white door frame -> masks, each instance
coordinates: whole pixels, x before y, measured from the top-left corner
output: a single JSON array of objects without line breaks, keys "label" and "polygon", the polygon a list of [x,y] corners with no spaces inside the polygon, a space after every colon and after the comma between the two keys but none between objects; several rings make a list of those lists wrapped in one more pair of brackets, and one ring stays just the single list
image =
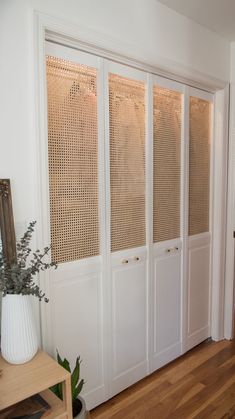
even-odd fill
[{"label": "white door frame", "polygon": [[235,253],[234,241],[235,221],[235,145],[235,119],[234,115],[235,107],[235,85],[233,81],[230,86],[230,115],[229,124],[228,167],[228,190],[227,213],[227,225],[226,248],[226,256],[225,279],[224,299],[226,303],[224,307],[224,335],[225,339],[230,339],[234,337],[234,287],[235,275],[234,271]]},{"label": "white door frame", "polygon": [[229,115],[229,85],[224,89],[216,92],[215,97],[214,139],[214,199],[213,239],[212,246],[213,244],[212,279],[212,294],[211,333],[214,340],[220,340],[224,338],[230,339],[233,335],[225,331],[228,327],[232,332],[232,316],[226,320],[227,325],[224,322],[224,310],[230,312],[233,302],[229,300],[229,296],[226,295],[225,290],[228,286],[229,279],[225,275],[226,249],[226,234],[227,212],[227,196],[229,201],[229,194],[227,194],[227,181],[228,159],[228,133],[229,127],[228,123]]},{"label": "white door frame", "polygon": [[[214,163],[214,189],[213,193],[214,199],[213,236],[213,246],[212,305],[212,323],[211,332],[212,338],[218,340],[231,337],[232,323],[232,308],[233,302],[226,300],[226,312],[224,316],[224,295],[228,295],[232,285],[231,274],[232,269],[230,265],[230,279],[225,282],[225,257],[227,197],[227,162],[228,140],[228,112],[229,90],[226,84],[206,75],[202,75],[186,67],[187,79],[178,72],[177,66],[174,62],[170,63],[167,70],[160,70],[166,68],[165,63],[152,64],[143,62],[135,57],[126,57],[121,55],[122,46],[119,42],[104,36],[53,17],[32,10],[31,23],[32,34],[31,53],[32,83],[32,106],[35,110],[34,119],[35,145],[35,163],[39,173],[37,181],[37,204],[38,212],[37,217],[39,226],[38,233],[38,243],[40,247],[48,242],[47,226],[44,220],[45,213],[48,213],[48,208],[45,202],[49,202],[49,192],[46,200],[42,195],[42,185],[44,185],[48,170],[45,144],[47,140],[47,107],[45,97],[46,86],[45,67],[45,40],[50,39],[66,45],[108,58],[154,74],[166,77],[215,94],[214,141],[215,154]],[[44,347],[48,350],[52,351],[50,333],[50,308],[42,304],[41,309],[42,339]],[[42,285],[49,296],[50,293],[50,285],[46,275],[42,280]],[[231,223],[231,204],[230,200],[230,225]],[[224,325],[224,317],[226,321]]]}]

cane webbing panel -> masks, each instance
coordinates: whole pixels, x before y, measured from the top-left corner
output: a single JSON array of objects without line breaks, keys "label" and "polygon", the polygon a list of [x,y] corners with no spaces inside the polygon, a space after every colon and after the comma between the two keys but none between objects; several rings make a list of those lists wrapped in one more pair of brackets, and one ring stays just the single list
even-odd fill
[{"label": "cane webbing panel", "polygon": [[99,254],[98,196],[98,137],[97,114],[96,70],[88,67],[48,56],[47,61],[48,114],[48,146],[49,168],[50,214],[52,250],[52,261],[65,262],[85,258]]},{"label": "cane webbing panel", "polygon": [[181,116],[182,112],[181,99],[181,93],[154,86],[153,93],[153,192],[153,241],[156,242],[173,239],[180,237],[180,190],[181,168]]},{"label": "cane webbing panel", "polygon": [[193,235],[209,231],[209,207],[210,185],[210,150],[211,128],[211,104],[204,100],[198,98],[190,97],[190,131],[189,154],[189,235]]},{"label": "cane webbing panel", "polygon": [[110,175],[111,197],[111,250],[114,251],[141,246],[145,244],[145,87],[143,82],[136,81],[110,74],[109,79],[109,98],[110,120]]}]

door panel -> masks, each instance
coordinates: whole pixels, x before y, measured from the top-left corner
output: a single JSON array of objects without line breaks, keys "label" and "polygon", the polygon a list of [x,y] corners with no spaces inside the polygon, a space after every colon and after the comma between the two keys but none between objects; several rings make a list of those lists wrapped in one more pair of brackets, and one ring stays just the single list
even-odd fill
[{"label": "door panel", "polygon": [[[167,348],[180,342],[180,286],[180,254],[166,258],[158,259],[155,260],[155,303],[156,307],[155,314],[155,329],[159,332],[155,336],[154,342],[155,344],[155,353],[161,352]],[[166,299],[168,302],[167,306],[165,303]],[[162,319],[166,319],[163,323]]]},{"label": "door panel", "polygon": [[206,233],[201,235],[195,236],[189,239],[189,269],[188,310],[188,342],[187,347],[189,349],[210,336],[209,317],[210,303],[209,305],[210,297],[210,234]]},{"label": "door panel", "polygon": [[146,358],[146,284],[143,279],[146,274],[146,268],[145,264],[139,262],[138,267],[129,266],[128,268],[122,268],[113,272],[113,292],[114,298],[113,303],[114,307],[113,311],[114,319],[113,338],[114,336],[114,372],[115,376],[119,375],[134,367],[147,359]]},{"label": "door panel", "polygon": [[53,46],[48,43],[46,60],[47,76],[48,124],[48,178],[50,203],[50,228],[52,251],[52,260],[59,264],[56,271],[52,273],[50,300],[52,317],[50,317],[53,340],[54,353],[59,350],[61,357],[65,357],[74,365],[77,355],[82,357],[82,375],[86,383],[83,390],[88,406],[92,407],[105,400],[103,361],[103,309],[102,286],[103,277],[100,250],[101,235],[99,209],[101,205],[99,185],[99,138],[97,81],[99,72],[99,59],[88,54],[80,53],[65,47]]},{"label": "door panel", "polygon": [[112,255],[112,305],[113,309],[112,316],[113,321],[112,334],[112,393],[115,394],[145,376],[147,372],[147,286],[146,263],[146,249],[140,248],[138,249],[133,249],[123,252],[117,252]]},{"label": "door panel", "polygon": [[58,58],[47,56],[47,80],[48,102],[48,142],[50,209],[50,217],[52,252],[52,259],[58,263],[66,262],[94,256],[99,254],[99,231],[98,148],[97,92],[96,86],[97,82],[97,69],[68,61]]},{"label": "door panel", "polygon": [[211,146],[212,124],[212,105],[210,97],[206,98],[204,93],[200,98],[200,92],[195,89],[190,89],[189,116],[189,220],[188,224],[189,228],[188,251],[189,251],[188,268],[188,331],[187,348],[189,349],[204,340],[210,336],[210,278],[211,248],[210,217],[210,213],[211,193],[210,189],[211,179]]},{"label": "door panel", "polygon": [[153,90],[153,242],[155,243],[180,237],[180,197],[181,175],[181,136],[182,114],[182,96],[181,92],[171,90],[154,85]]},{"label": "door panel", "polygon": [[209,231],[209,216],[210,194],[210,154],[211,132],[211,102],[195,97],[190,97],[189,121],[190,125],[189,146],[189,236],[202,233]]},{"label": "door panel", "polygon": [[154,350],[152,366],[151,370],[154,371],[181,354],[181,242],[175,241],[164,246],[164,243],[159,249],[155,244],[154,257]]},{"label": "door panel", "polygon": [[154,371],[181,354],[181,306],[182,302],[181,295],[182,290],[181,265],[181,211],[182,207],[181,200],[181,161],[183,109],[182,105],[183,93],[182,86],[172,82],[168,83],[154,77],[153,96],[153,244],[153,279],[153,294],[152,298],[153,310],[153,335],[151,371]]},{"label": "door panel", "polygon": [[113,395],[132,384],[147,374],[147,280],[146,251],[145,245],[146,241],[145,186],[145,100],[146,88],[143,78],[144,73],[128,68],[125,75],[125,67],[110,62],[108,81],[109,85],[109,132],[110,172],[110,224],[112,295],[112,340],[111,391]]},{"label": "door panel", "polygon": [[94,258],[89,265],[84,265],[79,262],[74,262],[70,264],[61,264],[56,271],[53,272],[52,283],[52,295],[50,303],[52,307],[53,335],[55,347],[59,350],[60,355],[69,359],[72,365],[75,365],[76,358],[79,354],[82,358],[81,375],[86,382],[83,393],[89,408],[90,407],[100,403],[105,398],[104,393],[103,360],[103,340],[102,336],[103,332],[102,307],[102,288],[100,266],[99,258]]},{"label": "door panel", "polygon": [[111,205],[111,252],[123,249],[133,248],[144,245],[146,241],[145,236],[145,86],[142,81],[125,78],[114,74],[109,74],[109,124],[110,146],[110,183]]}]

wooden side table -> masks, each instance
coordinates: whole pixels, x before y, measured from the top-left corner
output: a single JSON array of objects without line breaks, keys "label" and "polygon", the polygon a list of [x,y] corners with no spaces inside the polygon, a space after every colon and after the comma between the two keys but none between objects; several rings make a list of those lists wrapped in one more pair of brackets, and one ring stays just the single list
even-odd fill
[{"label": "wooden side table", "polygon": [[[46,400],[51,407],[49,414],[46,415],[47,419],[52,419],[61,418],[72,419],[71,381],[70,373],[63,368],[54,360],[43,351],[39,351],[33,359],[26,364],[18,365],[14,365],[7,363],[0,355],[0,370],[2,370],[0,377],[0,411],[9,407],[38,393]],[[63,402],[53,393],[48,388],[58,383],[62,383],[63,393]]]}]

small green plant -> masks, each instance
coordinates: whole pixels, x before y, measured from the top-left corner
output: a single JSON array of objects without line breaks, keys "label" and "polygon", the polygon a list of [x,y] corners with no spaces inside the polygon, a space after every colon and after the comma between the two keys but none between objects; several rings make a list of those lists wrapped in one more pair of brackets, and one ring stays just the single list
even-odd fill
[{"label": "small green plant", "polygon": [[31,221],[24,235],[16,244],[17,257],[15,261],[11,264],[5,259],[3,249],[0,247],[0,292],[5,296],[8,294],[32,295],[36,297],[40,300],[44,299],[45,303],[49,301],[39,287],[35,282],[34,278],[40,271],[44,271],[52,267],[57,268],[57,264],[55,262],[47,263],[43,260],[48,254],[50,250],[50,247],[45,247],[43,251],[37,250],[33,253],[29,245],[33,234],[36,221]]},{"label": "small green plant", "polygon": [[[84,379],[80,379],[80,367],[81,361],[80,356],[76,358],[76,363],[73,371],[71,372],[71,369],[69,361],[65,357],[63,361],[59,354],[58,349],[57,351],[57,360],[59,364],[60,365],[64,368],[71,373],[71,385],[72,401],[74,403],[80,393],[81,392],[84,385]],[[55,385],[50,389],[56,394],[57,398],[58,396],[61,400],[63,399],[62,390],[62,384],[60,383]]]}]

